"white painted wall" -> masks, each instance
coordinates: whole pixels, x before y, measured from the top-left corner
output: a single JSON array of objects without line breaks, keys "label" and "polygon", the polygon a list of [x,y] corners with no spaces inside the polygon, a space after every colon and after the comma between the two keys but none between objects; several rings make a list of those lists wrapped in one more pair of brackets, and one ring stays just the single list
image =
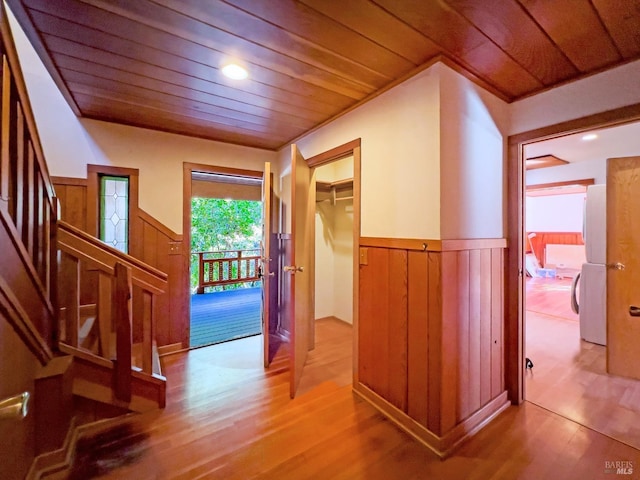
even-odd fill
[{"label": "white painted wall", "polygon": [[[361,138],[362,175],[361,180],[361,232],[362,236],[409,238],[440,238],[440,135],[439,118],[440,114],[439,81],[441,65],[437,64],[330,123],[296,141],[304,157],[310,157],[357,138]],[[290,149],[286,147],[280,151],[280,167],[285,176],[284,183],[289,182],[285,172],[290,163]],[[285,217],[285,230],[290,232],[290,218]],[[283,200],[290,198],[283,193]]]},{"label": "white painted wall", "polygon": [[334,243],[333,247],[334,259],[334,276],[333,280],[334,302],[334,316],[349,323],[353,323],[353,299],[354,295],[353,286],[353,257],[354,253],[353,238],[353,201],[339,201],[334,208]]},{"label": "white painted wall", "polygon": [[441,157],[440,161],[441,179],[441,239],[498,238],[503,237],[503,194],[505,151],[504,135],[508,129],[508,104],[482,89],[463,76],[443,65],[440,72],[441,132]]},{"label": "white painted wall", "polygon": [[334,315],[334,258],[333,246],[334,240],[334,222],[333,207],[327,202],[317,204],[316,208],[315,223],[315,319],[322,318]]},{"label": "white painted wall", "polygon": [[[328,202],[320,202],[316,204],[315,285],[315,319],[332,316],[352,324],[353,300],[353,201],[340,201],[333,205]],[[353,177],[353,156],[316,168],[316,180],[331,182]]]},{"label": "white painted wall", "polygon": [[86,178],[87,164],[120,166],[139,169],[139,197],[140,207],[177,233],[182,233],[182,218],[183,162],[190,162],[263,171],[265,161],[271,161],[277,176],[277,156],[275,152],[245,147],[104,122],[77,118],[66,102],[13,16],[9,12],[8,16],[16,44],[49,172],[53,176]]},{"label": "white painted wall", "polygon": [[531,232],[582,232],[583,227],[584,205],[585,193],[539,196],[526,196],[526,231]]},{"label": "white painted wall", "polygon": [[640,59],[599,74],[591,76],[515,102],[510,105],[511,124],[509,134],[516,134],[605,111],[629,105],[640,103]]},{"label": "white painted wall", "polygon": [[[504,133],[508,130],[508,105],[444,65],[436,64],[412,78],[296,142],[305,156],[313,156],[355,138],[361,138],[362,150],[361,183],[362,205],[361,236],[401,238],[487,238],[503,236]],[[289,148],[280,151],[281,169],[290,164]]]},{"label": "white painted wall", "polygon": [[606,159],[597,159],[595,160],[589,160],[558,166],[530,170],[526,172],[526,185],[532,185],[595,178],[595,184],[606,183]]}]

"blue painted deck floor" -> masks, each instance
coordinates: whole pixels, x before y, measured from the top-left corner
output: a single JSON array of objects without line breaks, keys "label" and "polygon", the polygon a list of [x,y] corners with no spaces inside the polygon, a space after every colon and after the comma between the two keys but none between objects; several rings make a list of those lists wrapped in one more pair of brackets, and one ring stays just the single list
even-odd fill
[{"label": "blue painted deck floor", "polygon": [[190,343],[191,347],[196,347],[218,343],[254,335],[261,333],[261,300],[262,290],[259,286],[254,288],[246,288],[213,293],[197,294],[191,296],[191,322]]}]

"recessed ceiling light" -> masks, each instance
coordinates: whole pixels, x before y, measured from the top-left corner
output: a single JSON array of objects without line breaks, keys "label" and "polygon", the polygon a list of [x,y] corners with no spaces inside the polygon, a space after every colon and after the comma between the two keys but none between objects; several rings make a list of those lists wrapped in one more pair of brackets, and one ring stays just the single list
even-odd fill
[{"label": "recessed ceiling light", "polygon": [[221,69],[224,75],[232,79],[239,80],[245,79],[248,77],[248,73],[246,69],[236,64],[228,64]]},{"label": "recessed ceiling light", "polygon": [[598,135],[593,133],[591,134],[587,134],[581,137],[582,140],[585,141],[590,141],[594,140],[598,138]]}]

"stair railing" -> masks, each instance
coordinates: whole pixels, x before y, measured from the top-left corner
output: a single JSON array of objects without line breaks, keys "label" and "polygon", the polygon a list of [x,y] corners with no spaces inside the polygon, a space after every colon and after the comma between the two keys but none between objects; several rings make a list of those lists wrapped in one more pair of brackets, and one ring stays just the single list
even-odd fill
[{"label": "stair railing", "polygon": [[61,331],[61,342],[75,348],[83,348],[80,342],[82,307],[80,300],[82,287],[87,287],[92,282],[84,282],[81,275],[88,270],[98,273],[96,301],[94,313],[98,331],[98,345],[94,354],[113,362],[114,368],[114,390],[119,400],[128,401],[131,397],[132,343],[132,302],[137,299],[133,295],[141,296],[136,300],[142,307],[141,315],[142,325],[142,356],[139,368],[146,374],[153,375],[153,354],[156,318],[154,306],[156,296],[164,293],[167,283],[166,274],[104,243],[92,236],[60,220],[57,227],[57,241],[60,265],[59,269],[60,303],[63,324]]}]

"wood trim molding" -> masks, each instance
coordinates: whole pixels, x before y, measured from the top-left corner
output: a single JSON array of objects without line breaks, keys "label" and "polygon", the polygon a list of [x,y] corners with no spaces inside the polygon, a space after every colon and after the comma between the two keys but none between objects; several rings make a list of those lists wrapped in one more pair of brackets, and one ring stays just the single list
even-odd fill
[{"label": "wood trim molding", "polygon": [[390,238],[376,237],[360,237],[359,243],[360,247],[373,247],[395,249],[400,249],[414,251],[422,251],[439,252],[463,250],[502,248],[507,248],[507,240],[503,238],[473,239],[455,239],[445,240],[423,239]]},{"label": "wood trim molding", "polygon": [[354,333],[352,343],[352,381],[354,385],[359,384],[359,357],[360,347],[358,334],[360,326],[360,305],[359,301],[360,283],[360,259],[358,253],[357,247],[361,233],[361,177],[362,170],[361,155],[361,146],[360,144],[353,149],[353,235],[352,239],[353,253],[353,275],[352,324]]},{"label": "wood trim molding", "polygon": [[125,254],[90,235],[60,220],[58,224],[58,245],[60,250],[68,253],[84,261],[89,265],[114,276],[114,268],[118,263],[128,266],[131,270],[134,284],[155,294],[165,293],[168,278],[167,274],[141,261],[135,257]]},{"label": "wood trim molding", "polygon": [[129,177],[129,246],[132,246],[131,238],[141,238],[139,222],[134,221],[139,217],[139,169],[110,166],[89,164],[87,167],[87,195],[86,200],[87,204],[86,213],[87,214],[86,225],[87,233],[98,238],[99,226],[99,176],[104,175],[125,176]]},{"label": "wood trim molding", "polygon": [[507,240],[504,238],[487,238],[485,239],[461,239],[441,240],[441,251],[448,251],[471,250],[480,249],[503,248],[507,248]]},{"label": "wood trim molding", "polygon": [[372,247],[409,250],[422,251],[442,251],[442,240],[426,239],[387,238],[381,237],[360,237],[359,242],[359,247]]},{"label": "wood trim molding", "polygon": [[364,385],[358,383],[353,386],[354,393],[369,403],[404,431],[431,450],[443,460],[452,454],[460,444],[474,435],[510,406],[506,391],[496,397],[469,417],[442,436],[438,436]]},{"label": "wood trim molding", "polygon": [[570,120],[513,135],[508,138],[508,145],[514,145],[530,143],[536,141],[540,141],[596,128],[600,128],[632,122],[640,120],[640,103],[593,114],[585,117]]},{"label": "wood trim molding", "polygon": [[[183,197],[182,214],[183,218],[182,253],[182,268],[183,272],[190,272],[191,228],[192,217],[191,212],[192,184],[192,172],[200,166],[193,163],[183,162]],[[182,341],[182,347],[186,349],[190,348],[191,314],[191,307],[188,301],[184,307],[186,318],[190,320],[186,322],[186,327]],[[180,288],[185,292],[189,292],[190,288],[190,274],[184,273]]]},{"label": "wood trim molding", "polygon": [[52,176],[51,180],[54,185],[77,186],[82,186],[87,187],[87,178],[68,177]]},{"label": "wood trim molding", "polygon": [[523,274],[525,233],[524,228],[524,195],[525,191],[524,170],[524,145],[572,133],[628,123],[640,120],[640,103],[638,103],[543,127],[510,136],[507,143],[507,188],[506,192],[507,216],[507,236],[508,246],[505,267],[505,289],[504,293],[505,325],[505,385],[512,403],[519,404],[524,401],[524,278]]},{"label": "wood trim molding", "polygon": [[134,168],[122,167],[106,165],[88,164],[87,167],[87,172],[92,173],[94,172],[100,174],[118,176],[139,176],[139,170]]},{"label": "wood trim molding", "polygon": [[4,278],[0,277],[0,310],[14,329],[30,350],[42,365],[46,365],[54,356],[46,343],[30,320],[28,315],[21,306],[19,301]]},{"label": "wood trim molding", "polygon": [[477,433],[511,405],[508,399],[507,392],[504,391],[462,422],[457,425],[445,435],[441,438],[447,455],[455,451],[463,442]]},{"label": "wood trim molding", "polygon": [[[183,200],[182,204],[183,228],[183,233],[180,239],[175,241],[182,241],[182,268],[184,272],[189,272],[190,265],[191,237],[190,233],[191,229],[191,209],[192,187],[192,172],[196,171],[201,172],[235,175],[258,178],[262,179],[264,175],[263,171],[239,169],[206,164],[201,164],[189,162],[183,162]],[[184,333],[186,339],[182,346],[185,350],[189,348],[190,322],[187,322],[187,327]],[[185,292],[189,292],[189,274],[183,275],[183,282],[181,287]],[[190,318],[190,307],[188,301],[185,307],[187,317]]]},{"label": "wood trim molding", "polygon": [[549,154],[534,157],[530,157],[525,160],[525,170],[533,170],[541,168],[546,168],[548,167],[565,165],[569,163],[568,161],[559,158],[554,155]]},{"label": "wood trim molding", "polygon": [[128,426],[134,431],[142,430],[142,424],[140,424],[140,417],[138,413],[133,412],[80,425],[75,417],[72,421],[63,445],[57,450],[45,453],[35,457],[25,478],[29,480],[34,480],[53,476],[66,477],[72,467],[76,454],[77,446],[81,440],[107,433],[119,427]]},{"label": "wood trim molding", "polygon": [[[264,172],[262,171],[241,169],[205,164],[200,164],[188,162],[184,162],[183,168],[190,172],[197,172],[214,173],[226,175],[232,175],[258,178],[262,179]],[[189,174],[188,182],[191,182],[191,178]]]},{"label": "wood trim molding", "polygon": [[535,184],[527,185],[526,188],[527,191],[532,191],[544,189],[565,187],[566,186],[576,186],[574,185],[586,186],[595,185],[595,178],[589,178],[587,179],[581,179],[569,181],[553,182],[549,183]]},{"label": "wood trim molding", "polygon": [[314,156],[307,159],[307,164],[311,167],[318,167],[353,154],[354,149],[361,146],[361,139],[358,138],[351,141]]}]

